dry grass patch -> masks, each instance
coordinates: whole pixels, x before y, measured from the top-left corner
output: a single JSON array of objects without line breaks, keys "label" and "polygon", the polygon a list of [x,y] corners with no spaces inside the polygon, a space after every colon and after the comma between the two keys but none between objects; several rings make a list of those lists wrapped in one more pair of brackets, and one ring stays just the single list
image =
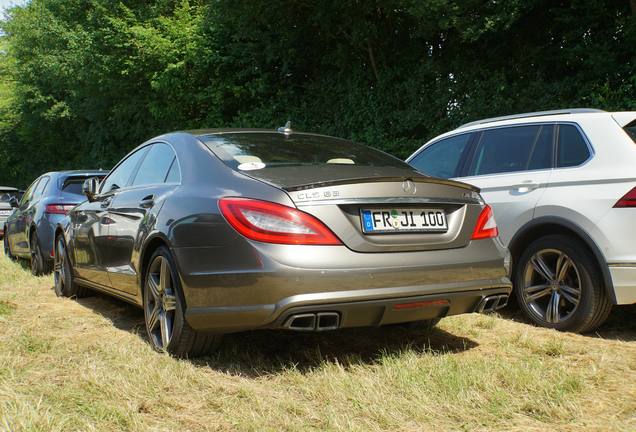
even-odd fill
[{"label": "dry grass patch", "polygon": [[190,361],[174,359],[153,351],[145,340],[141,310],[101,295],[76,301],[54,297],[51,278],[34,278],[20,266],[0,256],[0,428],[12,431],[221,430],[354,430],[358,431],[409,430],[635,430],[636,422],[636,308],[620,308],[598,336],[581,336],[534,328],[509,317],[469,315],[447,318],[430,335],[394,328],[357,329],[317,335],[263,331],[228,336],[219,351],[210,357]]}]

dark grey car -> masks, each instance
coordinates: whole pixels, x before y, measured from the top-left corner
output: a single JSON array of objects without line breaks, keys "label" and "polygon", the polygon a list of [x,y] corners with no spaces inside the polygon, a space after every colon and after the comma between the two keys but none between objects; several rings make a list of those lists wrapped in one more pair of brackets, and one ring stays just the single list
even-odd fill
[{"label": "dark grey car", "polygon": [[52,270],[53,258],[54,234],[55,228],[65,221],[67,213],[75,206],[86,199],[82,192],[82,184],[88,178],[103,178],[108,172],[97,170],[71,171],[49,172],[37,178],[30,186],[19,201],[13,199],[11,204],[15,209],[3,224],[5,233],[4,246],[6,256],[13,258],[23,258],[30,261],[31,270],[34,275],[48,274]]},{"label": "dark grey car", "polygon": [[88,288],[102,291],[144,308],[147,331],[154,347],[179,356],[200,355],[210,350],[224,333],[260,328],[319,331],[349,327],[418,322],[431,323],[444,316],[503,307],[510,291],[507,251],[499,242],[492,213],[475,188],[461,183],[423,176],[405,163],[376,150],[340,139],[282,129],[278,132],[258,130],[203,130],[167,134],[148,141],[126,156],[100,185],[87,181],[86,192],[90,200],[71,210],[69,226],[57,230],[55,275],[57,295],[83,296]]}]

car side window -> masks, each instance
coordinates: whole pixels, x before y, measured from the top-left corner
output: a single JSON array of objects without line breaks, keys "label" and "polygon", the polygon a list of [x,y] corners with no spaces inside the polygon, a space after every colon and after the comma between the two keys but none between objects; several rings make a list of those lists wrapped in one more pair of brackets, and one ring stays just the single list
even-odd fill
[{"label": "car side window", "polygon": [[484,131],[476,147],[469,170],[468,175],[473,176],[541,169],[547,169],[552,167],[552,125],[529,125],[492,129]]},{"label": "car side window", "polygon": [[139,186],[159,184],[164,183],[175,158],[174,152],[169,145],[162,143],[158,143],[152,145],[146,156],[141,164],[133,182],[133,186]]},{"label": "car side window", "polygon": [[106,193],[128,186],[128,185],[135,170],[141,160],[148,150],[148,147],[145,147],[132,154],[117,166],[104,181],[100,189],[100,193]]},{"label": "car side window", "polygon": [[458,175],[458,168],[462,155],[466,149],[471,137],[471,133],[467,133],[443,139],[427,147],[412,159],[409,164],[421,172],[432,176],[449,179]]},{"label": "car side window", "polygon": [[42,177],[39,182],[33,193],[33,199],[37,199],[41,197],[43,194],[45,189],[48,184],[50,177],[46,176],[47,177]]},{"label": "car side window", "polygon": [[165,182],[168,183],[180,183],[181,181],[181,175],[178,161],[177,161],[176,157],[175,157],[172,162],[170,169],[167,174]]},{"label": "car side window", "polygon": [[33,194],[40,180],[40,178],[38,178],[31,184],[22,197],[20,201],[20,207],[22,207],[28,204],[31,200],[33,196]]},{"label": "car side window", "polygon": [[559,124],[557,159],[557,167],[571,167],[580,165],[590,158],[590,149],[576,126],[568,124]]}]

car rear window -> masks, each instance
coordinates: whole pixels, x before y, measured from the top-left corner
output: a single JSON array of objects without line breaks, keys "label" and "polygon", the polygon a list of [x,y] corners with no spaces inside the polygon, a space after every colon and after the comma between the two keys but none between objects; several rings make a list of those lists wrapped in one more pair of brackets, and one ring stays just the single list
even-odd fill
[{"label": "car rear window", "polygon": [[78,195],[82,195],[82,187],[85,180],[89,178],[97,177],[101,181],[105,176],[93,176],[75,177],[71,177],[64,180],[61,190],[64,192]]},{"label": "car rear window", "polygon": [[636,121],[632,121],[634,122],[629,123],[624,129],[634,142],[636,143]]},{"label": "car rear window", "polygon": [[5,203],[10,201],[11,197],[14,197],[19,198],[19,192],[17,191],[12,191],[0,190],[0,202]]},{"label": "car rear window", "polygon": [[343,165],[374,166],[410,168],[406,163],[385,153],[367,146],[340,139],[313,135],[297,134],[286,135],[279,133],[237,133],[233,134],[207,135],[199,137],[214,153],[233,169],[244,171],[265,169],[270,167],[331,165]]}]

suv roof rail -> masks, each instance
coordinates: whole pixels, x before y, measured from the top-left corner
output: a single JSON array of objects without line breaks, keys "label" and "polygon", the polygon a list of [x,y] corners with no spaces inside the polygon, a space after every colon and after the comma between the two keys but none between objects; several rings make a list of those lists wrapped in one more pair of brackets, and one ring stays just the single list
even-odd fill
[{"label": "suv roof rail", "polygon": [[602,110],[589,108],[572,108],[570,109],[566,109],[543,111],[524,113],[510,115],[490,118],[475,121],[464,124],[458,127],[457,129],[483,124],[500,121],[534,117],[571,114],[592,113],[600,113],[607,112]]}]

